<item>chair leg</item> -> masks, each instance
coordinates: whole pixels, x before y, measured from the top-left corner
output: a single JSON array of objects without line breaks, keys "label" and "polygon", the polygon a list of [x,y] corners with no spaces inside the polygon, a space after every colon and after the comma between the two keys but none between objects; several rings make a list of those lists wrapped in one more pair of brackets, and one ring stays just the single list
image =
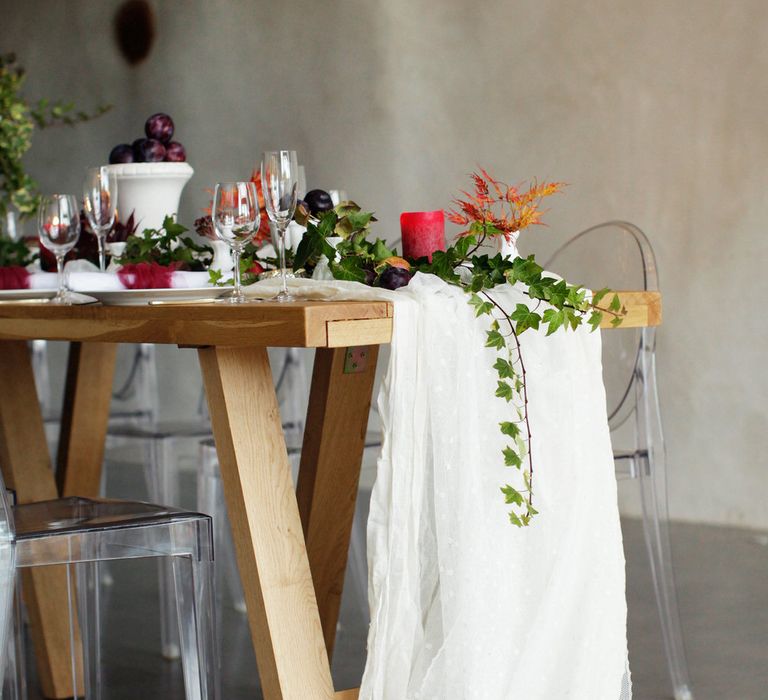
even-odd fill
[{"label": "chair leg", "polygon": [[638,399],[637,427],[639,444],[645,447],[645,453],[638,457],[638,476],[640,481],[644,531],[660,618],[664,646],[673,687],[675,700],[693,700],[678,606],[668,527],[667,476],[663,434],[655,374],[654,335],[652,329],[643,329],[636,384]]},{"label": "chair leg", "polygon": [[214,535],[214,545],[216,554],[215,571],[215,578],[220,619],[224,596],[224,588],[228,589],[234,609],[243,614],[247,611],[235,555],[231,527],[227,513],[217,456],[214,446],[202,445],[200,449],[200,460],[198,464],[197,487],[197,508],[199,512],[211,515],[213,519]]},{"label": "chair leg", "polygon": [[355,606],[359,611],[362,617],[362,623],[366,628],[370,622],[370,612],[368,602],[368,577],[366,537],[366,522],[361,516],[358,508],[353,521],[350,550],[349,568],[351,589],[355,599]]},{"label": "chair leg", "polygon": [[198,560],[192,557],[169,557],[173,568],[183,672],[187,700],[214,700],[220,697],[219,689],[218,658],[215,627],[213,584],[213,562],[209,560]]},{"label": "chair leg", "polygon": [[662,476],[653,474],[654,468],[647,459],[642,459],[639,470],[644,532],[660,619],[664,646],[674,691],[675,700],[692,700],[686,657],[679,614],[669,538],[666,499],[660,496],[655,485]]},{"label": "chair leg", "polygon": [[[114,583],[114,579],[111,572],[110,563],[107,559],[100,563],[99,569],[100,573],[100,580],[101,586],[108,587],[112,586]],[[107,471],[108,471],[106,459],[101,472],[99,491],[100,498],[106,497],[107,491]],[[105,599],[103,604],[108,605],[108,600]]]},{"label": "chair leg", "polygon": [[[150,500],[157,504],[177,505],[179,501],[178,474],[177,462],[174,452],[175,441],[171,438],[148,440],[149,453],[144,465],[145,475]],[[160,557],[158,561],[161,635],[161,652],[163,657],[169,660],[180,659],[180,647],[175,609],[173,583],[173,573],[171,564],[166,557]]]},{"label": "chair leg", "polygon": [[[13,574],[13,561],[1,561],[0,604],[0,648],[3,652],[0,656],[0,695],[11,700],[27,700],[26,680],[26,671],[24,655],[23,622],[22,614],[20,578]],[[0,555],[0,560],[6,559]]]},{"label": "chair leg", "polygon": [[100,562],[95,561],[77,564],[77,603],[83,647],[83,662],[85,697],[88,700],[102,700],[101,656],[101,626],[100,603]]}]

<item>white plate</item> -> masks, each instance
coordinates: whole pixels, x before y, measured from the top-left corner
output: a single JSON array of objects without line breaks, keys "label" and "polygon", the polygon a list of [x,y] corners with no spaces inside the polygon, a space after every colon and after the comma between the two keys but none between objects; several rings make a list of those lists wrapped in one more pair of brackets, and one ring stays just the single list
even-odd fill
[{"label": "white plate", "polygon": [[95,298],[106,305],[147,305],[151,301],[193,302],[198,300],[203,301],[213,300],[232,291],[233,287],[208,287],[195,288],[142,289],[135,290],[103,291],[77,290],[81,293]]},{"label": "white plate", "polygon": [[42,301],[47,300],[55,296],[58,290],[54,289],[12,289],[10,290],[0,290],[0,300],[9,302],[27,300],[38,300]]}]

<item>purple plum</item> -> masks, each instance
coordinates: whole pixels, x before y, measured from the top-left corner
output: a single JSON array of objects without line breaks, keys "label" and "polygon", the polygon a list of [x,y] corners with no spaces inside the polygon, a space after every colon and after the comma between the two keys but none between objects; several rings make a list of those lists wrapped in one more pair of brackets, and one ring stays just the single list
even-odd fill
[{"label": "purple plum", "polygon": [[145,127],[145,132],[148,139],[155,139],[165,144],[169,142],[173,136],[174,132],[174,123],[170,116],[164,113],[155,113],[146,120]]},{"label": "purple plum", "polygon": [[378,282],[378,286],[391,290],[395,290],[402,287],[407,286],[413,276],[411,272],[405,269],[398,267],[388,267],[379,275]]},{"label": "purple plum", "polygon": [[165,161],[174,162],[186,162],[186,152],[184,147],[180,142],[171,141],[166,146],[166,150]]},{"label": "purple plum", "polygon": [[373,286],[376,279],[376,274],[374,270],[365,268],[364,271],[365,276],[364,283],[369,286]]},{"label": "purple plum", "polygon": [[109,155],[109,163],[112,164],[129,163],[134,162],[135,158],[134,157],[133,147],[129,144],[119,144],[112,149]]},{"label": "purple plum", "polygon": [[153,139],[148,139],[142,138],[133,142],[133,149],[135,162],[160,162],[165,159],[166,149],[160,141]]},{"label": "purple plum", "polygon": [[308,207],[310,212],[313,216],[317,216],[322,213],[333,209],[333,203],[330,195],[328,192],[318,189],[307,192],[304,198],[304,201]]}]

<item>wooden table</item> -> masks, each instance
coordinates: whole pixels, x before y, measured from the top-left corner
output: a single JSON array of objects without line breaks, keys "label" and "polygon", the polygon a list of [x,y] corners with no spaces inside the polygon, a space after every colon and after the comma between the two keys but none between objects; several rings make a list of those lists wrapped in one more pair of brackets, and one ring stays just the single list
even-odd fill
[{"label": "wooden table", "polygon": [[[196,305],[123,307],[2,304],[0,310],[0,462],[8,488],[14,488],[21,503],[73,495],[98,496],[117,343],[163,343],[198,349],[263,692],[266,700],[354,700],[358,690],[334,691],[330,669],[379,345],[391,340],[392,306],[384,302],[296,302],[288,304],[266,303],[235,306],[204,304]],[[24,570],[24,587],[43,692],[49,698],[72,697],[66,601],[66,573],[56,566]],[[298,482],[294,489],[267,352],[269,346],[317,347]],[[70,348],[56,477],[50,467],[43,423],[36,395],[27,341],[34,339],[70,341]],[[625,326],[657,325],[662,315],[658,293],[628,292],[622,295],[629,312]],[[349,350],[359,349],[353,362]]]}]

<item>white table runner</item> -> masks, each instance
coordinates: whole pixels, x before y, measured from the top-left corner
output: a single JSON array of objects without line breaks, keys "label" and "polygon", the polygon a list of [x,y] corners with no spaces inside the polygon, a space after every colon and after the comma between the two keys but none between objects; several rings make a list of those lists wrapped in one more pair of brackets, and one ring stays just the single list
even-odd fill
[{"label": "white table runner", "polygon": [[[627,661],[624,562],[613,463],[602,378],[600,333],[583,328],[550,336],[530,330],[520,336],[527,372],[534,469],[534,505],[540,512],[526,529],[511,526],[499,487],[515,478],[515,470],[503,466],[500,421],[510,420],[510,405],[496,397],[495,351],[484,347],[488,319],[476,319],[464,293],[433,276],[417,275],[408,287],[393,293],[352,283],[291,281],[297,294],[319,298],[380,298],[394,301],[394,328],[389,366],[378,400],[385,436],[368,521],[371,623],[361,700],[629,700],[631,694]],[[531,300],[513,287],[496,287],[492,295],[508,310]],[[262,292],[277,285],[271,280],[256,286]]]}]

